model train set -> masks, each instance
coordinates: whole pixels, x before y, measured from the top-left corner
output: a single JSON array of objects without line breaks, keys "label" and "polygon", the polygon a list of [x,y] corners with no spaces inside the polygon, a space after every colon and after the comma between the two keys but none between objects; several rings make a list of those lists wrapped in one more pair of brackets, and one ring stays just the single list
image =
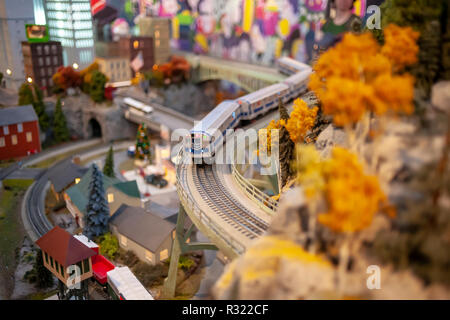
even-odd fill
[{"label": "model train set", "polygon": [[217,146],[225,141],[226,131],[237,127],[240,122],[246,120],[250,121],[255,119],[277,107],[279,99],[285,104],[297,97],[306,91],[307,86],[307,82],[312,71],[310,66],[300,63],[288,57],[284,57],[279,59],[277,64],[280,71],[284,73],[295,73],[280,83],[274,84],[243,96],[235,100],[227,100],[222,102],[191,129],[190,135],[186,137],[184,144],[184,152],[189,153],[192,158],[202,159],[206,159],[214,157]]}]

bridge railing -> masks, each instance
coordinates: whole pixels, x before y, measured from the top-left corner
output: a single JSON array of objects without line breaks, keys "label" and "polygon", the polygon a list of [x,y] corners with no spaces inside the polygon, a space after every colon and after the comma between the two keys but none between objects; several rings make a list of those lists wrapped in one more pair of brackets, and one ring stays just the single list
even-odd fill
[{"label": "bridge railing", "polygon": [[183,149],[181,148],[177,156],[176,183],[177,190],[180,197],[185,207],[186,211],[191,212],[198,218],[200,222],[207,226],[211,229],[238,254],[242,254],[245,250],[245,246],[240,242],[234,238],[224,229],[217,223],[210,218],[196,203],[192,197],[185,189],[182,183],[181,176],[181,172],[184,168]]},{"label": "bridge railing", "polygon": [[240,173],[236,167],[235,163],[232,163],[231,166],[232,171],[232,175],[235,181],[242,191],[247,194],[247,196],[255,202],[260,208],[266,212],[271,215],[275,214],[278,208],[278,201],[263,192],[252,184]]}]

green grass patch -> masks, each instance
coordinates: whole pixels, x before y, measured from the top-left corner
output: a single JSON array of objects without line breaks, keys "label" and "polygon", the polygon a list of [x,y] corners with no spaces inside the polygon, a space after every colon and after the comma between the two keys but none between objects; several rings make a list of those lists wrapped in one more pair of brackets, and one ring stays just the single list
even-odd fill
[{"label": "green grass patch", "polygon": [[8,273],[13,273],[17,262],[16,259],[16,251],[21,245],[24,234],[21,222],[20,214],[19,210],[23,194],[26,189],[34,180],[14,180],[10,179],[3,181],[4,186],[0,193],[0,260],[3,266],[3,270],[8,270]]},{"label": "green grass patch", "polygon": [[57,294],[57,290],[50,290],[52,291],[44,292],[39,292],[31,294],[26,297],[27,300],[44,300],[56,294]]},{"label": "green grass patch", "polygon": [[68,157],[82,153],[82,152],[90,149],[94,150],[95,146],[99,146],[102,144],[100,143],[92,145],[91,145],[81,148],[73,150],[63,153],[57,155],[49,158],[42,161],[29,166],[31,168],[45,168],[49,167],[57,162],[62,160]]},{"label": "green grass patch", "polygon": [[4,180],[3,181],[3,185],[5,189],[9,190],[18,191],[25,190],[35,181],[32,179],[6,179]]}]

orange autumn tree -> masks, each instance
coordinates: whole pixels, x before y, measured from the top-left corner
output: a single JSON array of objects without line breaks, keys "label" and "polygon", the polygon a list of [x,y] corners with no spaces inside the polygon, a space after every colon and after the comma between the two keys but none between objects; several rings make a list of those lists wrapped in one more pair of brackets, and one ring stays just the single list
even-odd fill
[{"label": "orange autumn tree", "polygon": [[367,113],[372,112],[376,115],[388,115],[400,113],[410,114],[413,110],[414,78],[406,73],[399,73],[407,66],[416,62],[418,49],[416,42],[419,34],[411,29],[390,25],[384,31],[387,42],[381,47],[370,33],[358,35],[347,33],[341,42],[321,55],[314,67],[314,72],[310,78],[309,88],[316,93],[322,104],[322,110],[325,115],[332,115],[334,124],[339,126],[349,127],[361,120]]}]

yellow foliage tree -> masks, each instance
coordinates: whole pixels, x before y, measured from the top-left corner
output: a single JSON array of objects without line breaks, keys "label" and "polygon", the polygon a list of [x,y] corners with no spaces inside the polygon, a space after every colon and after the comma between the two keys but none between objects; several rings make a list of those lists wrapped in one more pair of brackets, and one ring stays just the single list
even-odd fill
[{"label": "yellow foliage tree", "polygon": [[285,126],[289,133],[291,140],[295,143],[303,141],[307,133],[314,125],[318,111],[317,107],[310,109],[305,101],[298,98],[294,102],[294,108]]},{"label": "yellow foliage tree", "polygon": [[[285,121],[283,120],[272,120],[269,124],[265,129],[267,130],[267,137],[265,142],[264,139],[260,139],[259,144],[259,150],[267,150],[268,154],[270,154],[271,150],[272,143],[271,136],[272,130],[277,130],[281,129],[281,127],[285,125]],[[261,131],[260,131],[260,137],[261,135]]]},{"label": "yellow foliage tree", "polygon": [[331,159],[324,161],[323,168],[323,175],[325,182],[324,190],[328,208],[328,212],[318,215],[318,221],[332,230],[338,232],[346,232],[351,233],[363,230],[371,224],[375,214],[380,211],[384,211],[392,217],[395,213],[388,204],[386,196],[380,187],[376,176],[366,175],[363,168],[356,155],[341,147],[334,147]]},{"label": "yellow foliage tree", "polygon": [[411,29],[391,25],[384,30],[386,41],[385,45],[381,48],[370,33],[358,35],[347,33],[341,42],[321,55],[314,67],[314,72],[310,78],[309,88],[315,92],[322,103],[322,107],[324,115],[332,115],[334,123],[339,126],[349,126],[361,120],[364,114],[372,112],[378,115],[401,113],[410,114],[413,110],[413,97],[414,79],[408,74],[398,74],[404,67],[416,62],[418,49],[416,42],[418,34]]}]

